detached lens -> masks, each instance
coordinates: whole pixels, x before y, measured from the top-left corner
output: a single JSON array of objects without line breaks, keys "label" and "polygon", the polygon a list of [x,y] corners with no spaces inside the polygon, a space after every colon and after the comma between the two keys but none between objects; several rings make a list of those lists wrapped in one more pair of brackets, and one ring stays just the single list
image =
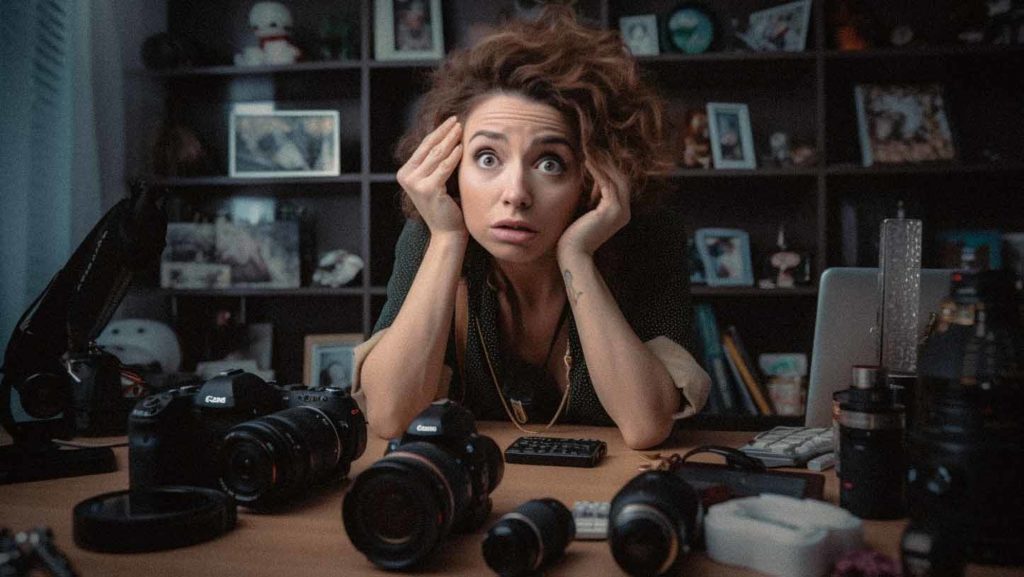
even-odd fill
[{"label": "detached lens", "polygon": [[343,501],[343,519],[347,534],[354,546],[380,567],[391,570],[401,570],[413,567],[431,555],[451,530],[453,523],[467,508],[472,492],[469,476],[455,458],[431,443],[415,442],[400,447],[372,465],[358,476]]},{"label": "detached lens", "polygon": [[488,532],[482,545],[483,555],[488,565],[502,577],[521,577],[535,572],[541,567],[560,557],[569,543],[575,537],[575,526],[572,514],[561,502],[553,499],[539,499],[526,502],[511,513],[504,515]]},{"label": "detached lens", "polygon": [[219,455],[221,487],[238,501],[247,506],[257,508],[277,505],[291,499],[302,490],[330,479],[337,473],[343,452],[342,441],[334,419],[318,408],[301,406],[271,414],[236,426],[225,435]]},{"label": "detached lens", "polygon": [[652,577],[672,573],[685,556],[698,531],[701,507],[698,495],[691,485],[676,474],[663,471],[651,471],[637,476],[623,487],[612,500],[609,518],[609,543],[616,562],[628,573],[636,577]]}]

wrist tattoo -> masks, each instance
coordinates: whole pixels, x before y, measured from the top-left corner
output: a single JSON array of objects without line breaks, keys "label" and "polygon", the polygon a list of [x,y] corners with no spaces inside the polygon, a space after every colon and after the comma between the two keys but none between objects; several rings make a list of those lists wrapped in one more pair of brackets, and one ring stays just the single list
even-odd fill
[{"label": "wrist tattoo", "polygon": [[572,304],[576,304],[579,298],[582,294],[582,292],[578,292],[574,289],[573,284],[573,277],[571,272],[567,268],[563,273],[568,294]]}]

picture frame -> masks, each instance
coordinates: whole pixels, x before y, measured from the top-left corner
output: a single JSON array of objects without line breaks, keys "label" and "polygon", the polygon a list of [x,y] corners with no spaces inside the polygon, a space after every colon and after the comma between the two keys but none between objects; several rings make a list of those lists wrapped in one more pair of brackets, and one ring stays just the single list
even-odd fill
[{"label": "picture frame", "polygon": [[624,16],[619,18],[619,27],[623,41],[634,56],[660,55],[658,25],[656,14],[646,14],[644,15]]},{"label": "picture frame", "polygon": [[937,232],[936,239],[939,268],[975,270],[997,270],[1003,268],[1003,240],[1001,231],[996,229],[950,229]]},{"label": "picture frame", "polygon": [[160,288],[175,289],[225,289],[231,287],[231,267],[225,264],[209,262],[186,262],[162,261],[160,267]]},{"label": "picture frame", "polygon": [[811,0],[799,0],[751,13],[748,18],[748,27],[745,33],[737,35],[751,50],[762,52],[770,51],[793,52],[803,52],[806,47],[812,4]]},{"label": "picture frame", "polygon": [[420,60],[439,59],[444,56],[443,22],[440,0],[375,0],[374,5],[374,52],[376,60]]},{"label": "picture frame", "polygon": [[748,107],[742,103],[726,103],[710,102],[706,106],[709,128],[713,166],[717,169],[753,169],[757,167]]},{"label": "picture frame", "polygon": [[701,256],[696,247],[696,243],[695,238],[691,237],[687,239],[687,245],[686,249],[688,257],[689,280],[690,284],[706,284],[706,278],[704,266]]},{"label": "picture frame", "polygon": [[300,223],[294,220],[285,220],[255,224],[220,219],[216,224],[216,244],[217,262],[230,267],[231,287],[271,288],[275,289],[298,288],[301,282],[300,243]]},{"label": "picture frame", "polygon": [[335,110],[257,110],[238,107],[230,113],[229,134],[229,176],[237,178],[279,178],[336,176],[340,175],[340,141],[339,112]]},{"label": "picture frame", "polygon": [[855,86],[855,100],[863,167],[875,164],[898,164],[952,161],[956,159],[956,150],[948,115],[944,88],[941,84],[860,84]]},{"label": "picture frame", "polygon": [[352,385],[354,365],[354,348],[363,342],[363,333],[339,333],[337,334],[316,334],[306,335],[304,341],[304,367],[303,382],[308,386],[331,386],[349,390]]},{"label": "picture frame", "polygon": [[695,243],[705,270],[705,281],[709,287],[742,286],[753,286],[754,282],[749,235],[745,230],[729,228],[702,228],[695,231]]}]

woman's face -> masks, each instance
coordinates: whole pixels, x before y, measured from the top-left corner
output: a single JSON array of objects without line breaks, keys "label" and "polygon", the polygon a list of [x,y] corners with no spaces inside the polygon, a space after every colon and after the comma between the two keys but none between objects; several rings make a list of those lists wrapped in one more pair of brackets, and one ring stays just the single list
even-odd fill
[{"label": "woman's face", "polygon": [[476,241],[498,260],[514,263],[528,263],[552,254],[562,233],[572,221],[582,199],[582,172],[577,143],[561,113],[551,106],[520,96],[497,94],[484,99],[471,110],[463,123],[463,156],[459,166],[458,181],[463,212],[468,231]]}]

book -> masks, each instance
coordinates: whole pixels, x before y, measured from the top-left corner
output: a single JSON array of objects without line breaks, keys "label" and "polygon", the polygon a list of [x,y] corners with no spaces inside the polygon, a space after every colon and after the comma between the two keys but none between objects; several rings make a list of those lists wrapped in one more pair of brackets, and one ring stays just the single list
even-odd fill
[{"label": "book", "polygon": [[706,368],[712,380],[712,387],[717,393],[718,410],[722,413],[732,413],[736,411],[737,404],[732,390],[732,386],[724,351],[721,345],[721,339],[715,316],[710,304],[700,303],[695,306],[697,327],[701,337]]},{"label": "book", "polygon": [[725,356],[736,386],[737,398],[739,402],[739,407],[743,414],[756,415],[760,415],[759,410],[744,382],[737,360],[736,355],[732,354],[726,345],[726,341],[731,339],[728,334],[722,336],[723,342],[723,348],[725,351]]},{"label": "book", "polygon": [[748,367],[744,362],[735,344],[735,342],[730,334],[723,335],[723,347],[727,355],[736,366],[737,370],[740,375],[740,382],[750,395],[751,399],[757,407],[758,414],[767,415],[773,415],[774,411],[769,398],[763,391],[755,378],[750,371]]},{"label": "book", "polygon": [[727,329],[727,333],[731,338],[744,368],[745,367],[751,378],[751,381],[755,389],[761,393],[758,395],[751,390],[751,394],[755,399],[755,404],[757,395],[763,397],[766,401],[768,409],[767,415],[775,414],[774,408],[766,385],[766,381],[758,368],[748,350],[745,346],[739,332],[734,325],[730,325]]}]

